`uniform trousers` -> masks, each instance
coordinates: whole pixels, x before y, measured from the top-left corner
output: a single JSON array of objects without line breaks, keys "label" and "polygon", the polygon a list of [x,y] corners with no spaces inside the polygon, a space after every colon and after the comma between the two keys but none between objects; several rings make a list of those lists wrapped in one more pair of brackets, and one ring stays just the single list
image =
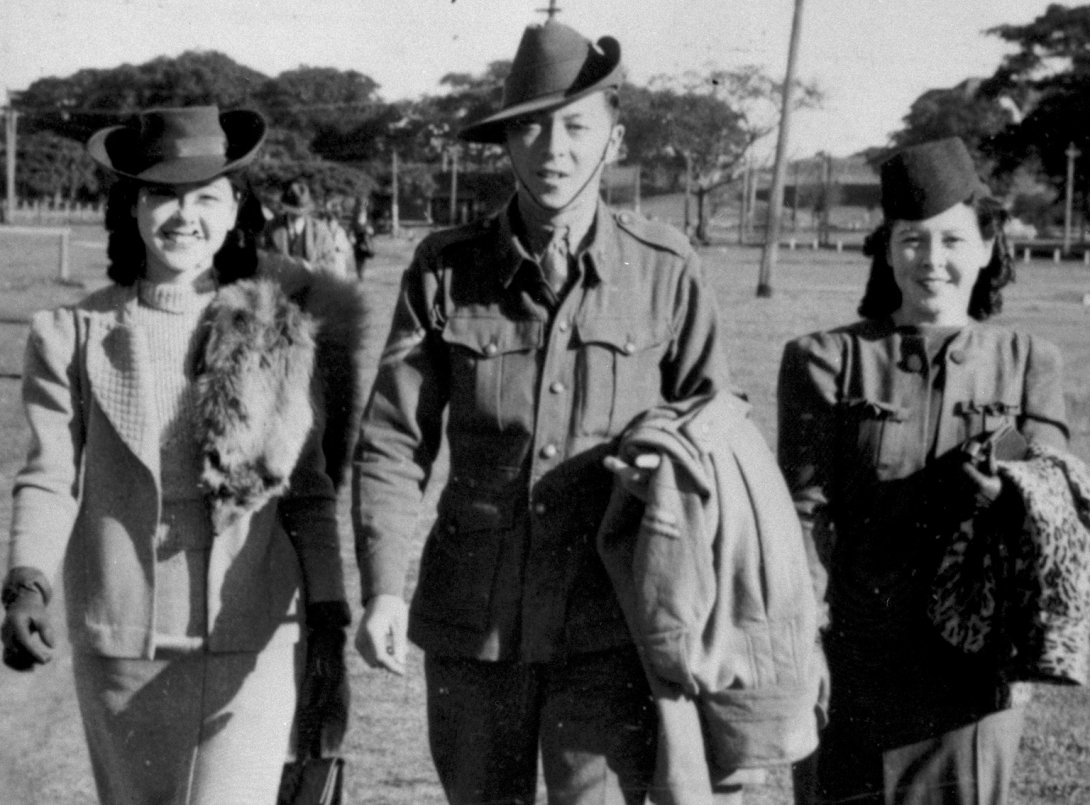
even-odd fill
[{"label": "uniform trousers", "polygon": [[539,750],[549,805],[633,805],[644,802],[653,775],[656,751],[656,714],[646,679],[634,647],[575,655],[552,663],[493,662],[425,655],[430,749],[439,777],[451,805],[528,805],[535,801]]},{"label": "uniform trousers", "polygon": [[288,751],[296,700],[296,644],[276,639],[260,653],[165,652],[168,656],[152,660],[108,658],[76,651],[73,658],[77,694],[100,801],[112,805],[270,805],[276,801],[280,777]]}]

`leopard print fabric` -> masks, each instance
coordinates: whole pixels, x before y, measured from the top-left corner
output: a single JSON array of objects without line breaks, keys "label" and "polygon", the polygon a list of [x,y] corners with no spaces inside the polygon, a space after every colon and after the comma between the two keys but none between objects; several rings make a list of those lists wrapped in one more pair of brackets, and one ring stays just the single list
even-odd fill
[{"label": "leopard print fabric", "polygon": [[994,657],[1008,679],[1086,684],[1090,651],[1090,469],[1073,455],[1039,445],[1031,445],[1025,461],[999,462],[999,473],[1023,502],[1017,518],[988,513],[966,524],[946,541],[933,586],[928,615],[946,641],[970,654]]}]

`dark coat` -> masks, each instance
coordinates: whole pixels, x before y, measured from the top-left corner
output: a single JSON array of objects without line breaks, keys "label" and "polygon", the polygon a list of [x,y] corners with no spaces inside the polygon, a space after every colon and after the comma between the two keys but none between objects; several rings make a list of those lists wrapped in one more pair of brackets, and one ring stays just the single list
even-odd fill
[{"label": "dark coat", "polygon": [[386,348],[363,423],[356,465],[355,524],[363,594],[403,594],[425,482],[442,441],[445,418],[451,471],[439,505],[438,519],[425,546],[410,621],[410,637],[428,651],[493,660],[545,661],[627,643],[631,639],[593,542],[612,487],[612,477],[600,462],[633,416],[661,402],[713,391],[728,384],[712,295],[702,282],[697,257],[683,236],[668,227],[599,205],[594,238],[576,262],[577,281],[557,307],[542,292],[538,265],[521,250],[507,212],[481,222],[435,234],[423,241],[404,277]]}]

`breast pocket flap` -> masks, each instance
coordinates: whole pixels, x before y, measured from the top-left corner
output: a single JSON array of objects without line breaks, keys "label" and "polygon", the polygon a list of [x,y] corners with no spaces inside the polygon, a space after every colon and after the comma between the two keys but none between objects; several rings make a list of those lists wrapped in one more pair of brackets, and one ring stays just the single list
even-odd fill
[{"label": "breast pocket flap", "polygon": [[465,316],[453,316],[447,322],[442,332],[442,339],[452,346],[466,350],[481,358],[492,358],[507,353],[528,351],[539,347],[542,343],[543,323],[537,320],[518,320]]},{"label": "breast pocket flap", "polygon": [[577,323],[575,330],[577,342],[586,345],[593,344],[607,347],[622,355],[632,355],[662,343],[668,339],[669,333],[663,323],[650,321],[646,318],[595,318]]}]

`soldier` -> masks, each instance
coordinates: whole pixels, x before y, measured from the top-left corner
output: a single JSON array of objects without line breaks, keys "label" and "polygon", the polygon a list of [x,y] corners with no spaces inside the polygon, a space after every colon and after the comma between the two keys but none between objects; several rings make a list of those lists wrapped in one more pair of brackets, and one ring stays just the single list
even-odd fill
[{"label": "soldier", "polygon": [[[506,147],[518,189],[504,209],[483,221],[433,234],[422,242],[404,276],[390,334],[364,418],[355,467],[354,523],[366,611],[356,643],[368,664],[404,674],[407,636],[424,649],[431,753],[451,803],[528,803],[534,801],[539,748],[550,802],[643,802],[654,769],[656,720],[640,660],[594,544],[614,478],[602,463],[631,418],[652,406],[723,388],[728,380],[711,292],[702,282],[697,258],[685,237],[670,227],[606,207],[599,197],[603,166],[617,157],[625,130],[619,122],[620,45],[610,36],[593,42],[553,21],[525,30],[504,89],[503,108],[460,132],[463,139]],[[451,466],[434,527],[425,544],[411,612],[402,599],[422,492],[442,440],[444,411]]]}]

